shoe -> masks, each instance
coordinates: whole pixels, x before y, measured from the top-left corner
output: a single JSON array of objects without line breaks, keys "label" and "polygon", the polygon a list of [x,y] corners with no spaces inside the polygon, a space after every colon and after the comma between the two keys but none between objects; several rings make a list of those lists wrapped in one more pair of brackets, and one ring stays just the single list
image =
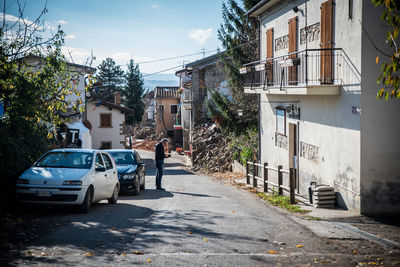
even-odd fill
[{"label": "shoe", "polygon": [[155,190],[159,191],[165,191],[165,189],[160,187]]}]

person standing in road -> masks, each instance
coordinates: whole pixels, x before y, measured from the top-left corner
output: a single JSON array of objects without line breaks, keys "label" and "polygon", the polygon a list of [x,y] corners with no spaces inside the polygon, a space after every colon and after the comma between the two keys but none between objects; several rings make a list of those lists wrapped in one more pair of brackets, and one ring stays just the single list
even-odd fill
[{"label": "person standing in road", "polygon": [[155,147],[155,155],[156,169],[157,167],[156,174],[156,189],[159,190],[165,190],[165,189],[161,187],[161,180],[163,175],[164,161],[165,156],[164,147],[167,143],[169,141],[165,138],[163,138]]}]

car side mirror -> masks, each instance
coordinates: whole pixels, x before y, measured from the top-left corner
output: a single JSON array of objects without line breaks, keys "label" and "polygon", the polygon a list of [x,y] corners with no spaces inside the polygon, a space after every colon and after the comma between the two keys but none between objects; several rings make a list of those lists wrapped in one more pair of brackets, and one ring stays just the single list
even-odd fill
[{"label": "car side mirror", "polygon": [[97,172],[104,172],[106,170],[105,167],[96,167],[95,170]]}]

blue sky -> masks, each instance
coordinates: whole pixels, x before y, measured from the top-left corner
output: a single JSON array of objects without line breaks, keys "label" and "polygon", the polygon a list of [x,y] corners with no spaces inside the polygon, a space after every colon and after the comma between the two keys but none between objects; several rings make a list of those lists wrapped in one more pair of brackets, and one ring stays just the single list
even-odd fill
[{"label": "blue sky", "polygon": [[[120,65],[125,66],[132,57],[136,62],[140,62],[202,52],[202,50],[214,50],[222,47],[217,37],[217,31],[222,20],[222,6],[223,0],[206,0],[194,1],[172,0],[78,0],[48,0],[47,6],[48,12],[44,17],[51,27],[56,27],[59,23],[66,34],[66,47],[72,55],[75,63],[82,64],[89,55],[92,49],[96,59],[94,67],[107,57],[111,57]],[[184,59],[186,63],[202,58],[202,53],[200,55],[172,60],[140,65],[141,73],[151,73],[177,66],[183,64]],[[25,4],[25,17],[31,21],[38,16],[45,4],[45,0],[19,0]],[[6,18],[17,15],[16,0],[6,0]],[[174,73],[174,69],[164,73]],[[3,0],[0,7],[3,8]]]}]

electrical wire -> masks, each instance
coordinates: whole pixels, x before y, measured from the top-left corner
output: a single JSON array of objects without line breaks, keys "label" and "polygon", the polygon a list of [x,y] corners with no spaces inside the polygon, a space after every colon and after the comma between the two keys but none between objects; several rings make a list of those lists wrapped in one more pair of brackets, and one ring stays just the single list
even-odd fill
[{"label": "electrical wire", "polygon": [[140,65],[138,64],[141,64],[152,63],[157,62],[180,58],[192,56],[196,55],[205,54],[218,51],[218,49],[214,49],[216,50],[210,50],[202,52],[195,53],[191,54],[184,55],[172,57],[159,59],[155,60],[140,62],[134,64]]},{"label": "electrical wire", "polygon": [[155,72],[156,73],[152,73],[144,75],[142,76],[145,77],[146,77],[157,74],[170,70],[176,69],[177,68],[181,68],[182,66],[183,65],[180,65],[170,68]]}]

